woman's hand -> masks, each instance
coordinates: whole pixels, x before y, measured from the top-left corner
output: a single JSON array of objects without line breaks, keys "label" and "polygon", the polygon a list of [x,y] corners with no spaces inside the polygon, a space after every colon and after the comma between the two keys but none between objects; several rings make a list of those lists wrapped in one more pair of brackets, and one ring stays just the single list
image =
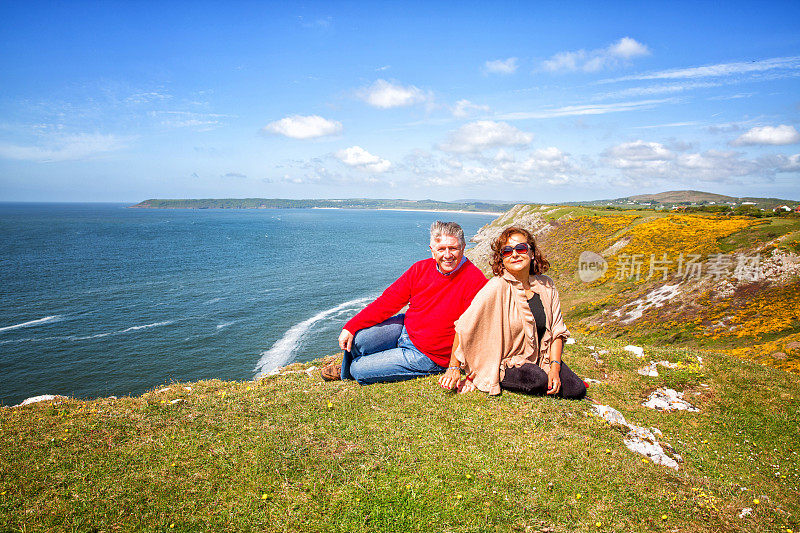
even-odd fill
[{"label": "woman's hand", "polygon": [[550,362],[550,369],[548,375],[548,386],[547,395],[556,394],[560,391],[561,387],[561,381],[559,376],[560,370],[560,363]]},{"label": "woman's hand", "polygon": [[453,390],[457,388],[461,377],[460,369],[456,368],[449,368],[438,380],[440,386],[448,390]]}]

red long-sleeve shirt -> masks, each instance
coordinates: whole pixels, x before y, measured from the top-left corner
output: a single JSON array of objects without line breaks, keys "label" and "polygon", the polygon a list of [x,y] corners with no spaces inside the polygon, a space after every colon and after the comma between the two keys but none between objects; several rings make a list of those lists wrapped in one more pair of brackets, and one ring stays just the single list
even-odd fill
[{"label": "red long-sleeve shirt", "polygon": [[404,323],[412,344],[440,366],[448,366],[454,337],[454,323],[467,308],[478,291],[486,284],[487,280],[481,271],[467,259],[457,271],[449,275],[440,274],[433,257],[415,263],[376,299],[345,324],[344,329],[354,334],[359,330],[378,324],[393,316],[408,304]]}]

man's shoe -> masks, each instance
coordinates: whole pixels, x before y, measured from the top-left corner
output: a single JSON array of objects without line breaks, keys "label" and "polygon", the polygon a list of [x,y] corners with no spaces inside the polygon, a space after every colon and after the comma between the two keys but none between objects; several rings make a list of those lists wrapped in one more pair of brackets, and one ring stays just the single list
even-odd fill
[{"label": "man's shoe", "polygon": [[341,380],[341,363],[330,363],[322,368],[320,372],[323,380],[328,381]]}]

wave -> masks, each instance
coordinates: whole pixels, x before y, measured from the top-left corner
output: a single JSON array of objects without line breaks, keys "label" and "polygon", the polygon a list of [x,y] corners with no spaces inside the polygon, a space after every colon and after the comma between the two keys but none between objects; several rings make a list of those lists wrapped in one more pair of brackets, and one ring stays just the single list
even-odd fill
[{"label": "wave", "polygon": [[230,321],[232,322],[227,322],[218,324],[216,325],[216,329],[219,330],[234,324],[237,321]]},{"label": "wave", "polygon": [[136,331],[172,324],[174,321],[170,320],[166,321],[130,327],[123,330],[98,334],[87,336],[70,336],[65,338],[71,340],[86,340],[110,336],[114,336]]},{"label": "wave", "polygon": [[261,357],[255,368],[255,380],[284,365],[291,360],[303,337],[314,324],[335,314],[343,312],[351,308],[362,307],[364,303],[371,301],[373,297],[366,297],[349,301],[319,313],[310,318],[292,326],[281,338],[276,341],[270,349],[261,353]]},{"label": "wave", "polygon": [[0,327],[0,332],[12,330],[34,326],[58,321],[62,319],[62,315],[53,315],[30,321],[10,326]]}]

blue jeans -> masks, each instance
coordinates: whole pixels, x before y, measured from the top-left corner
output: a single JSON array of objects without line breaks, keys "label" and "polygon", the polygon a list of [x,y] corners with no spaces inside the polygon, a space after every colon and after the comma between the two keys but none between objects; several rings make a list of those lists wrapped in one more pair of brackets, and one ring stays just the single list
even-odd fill
[{"label": "blue jeans", "polygon": [[341,379],[354,379],[361,385],[383,382],[400,381],[444,372],[445,368],[439,366],[426,355],[418,350],[410,340],[404,325],[404,315],[400,314],[374,326],[360,330],[355,335],[351,351],[345,351],[341,369]]}]

